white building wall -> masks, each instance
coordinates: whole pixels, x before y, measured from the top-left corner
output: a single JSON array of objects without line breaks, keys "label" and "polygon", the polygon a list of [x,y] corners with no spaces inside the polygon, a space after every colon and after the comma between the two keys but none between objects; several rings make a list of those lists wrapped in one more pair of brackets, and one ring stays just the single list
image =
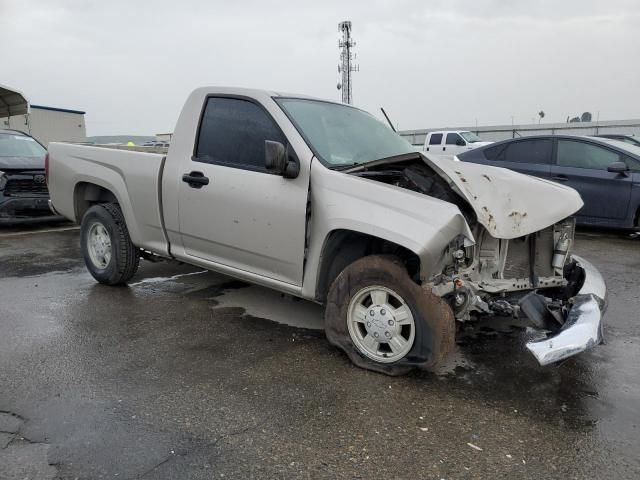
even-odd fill
[{"label": "white building wall", "polygon": [[28,133],[34,137],[45,146],[50,142],[57,141],[82,142],[86,142],[86,129],[83,112],[69,111],[55,109],[41,108],[32,106],[28,116],[24,115],[14,116],[0,120],[0,128],[9,128],[19,130]]}]

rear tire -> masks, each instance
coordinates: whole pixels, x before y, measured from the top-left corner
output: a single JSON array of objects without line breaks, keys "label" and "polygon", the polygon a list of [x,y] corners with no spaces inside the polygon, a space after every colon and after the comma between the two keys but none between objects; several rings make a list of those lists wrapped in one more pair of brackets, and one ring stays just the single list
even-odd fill
[{"label": "rear tire", "polygon": [[417,367],[428,370],[435,370],[453,349],[455,342],[455,319],[449,305],[440,298],[416,284],[409,276],[403,264],[396,257],[384,256],[368,256],[354,262],[341,272],[330,287],[325,308],[325,332],[330,343],[343,350],[356,366],[389,375],[402,375]]},{"label": "rear tire", "polygon": [[117,285],[126,283],[136,272],[139,265],[140,255],[139,250],[132,244],[121,208],[112,202],[93,206],[87,210],[82,220],[81,227],[81,249],[87,268],[91,274],[98,282],[109,285]]}]

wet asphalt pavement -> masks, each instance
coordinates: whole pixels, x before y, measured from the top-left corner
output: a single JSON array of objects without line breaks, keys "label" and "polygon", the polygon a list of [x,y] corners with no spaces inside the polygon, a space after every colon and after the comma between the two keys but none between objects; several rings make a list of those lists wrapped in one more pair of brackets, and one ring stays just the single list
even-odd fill
[{"label": "wet asphalt pavement", "polygon": [[85,270],[79,251],[77,230],[38,232],[39,227],[0,230],[0,479],[85,479],[334,478],[535,479],[640,478],[640,241],[609,233],[581,232],[575,250],[599,268],[608,282],[610,306],[606,318],[606,344],[555,367],[540,368],[522,346],[526,331],[505,325],[495,329],[488,320],[466,331],[450,367],[438,375],[419,372],[395,379],[356,368],[324,339],[321,307],[188,266],[145,262],[129,287],[99,286]]}]

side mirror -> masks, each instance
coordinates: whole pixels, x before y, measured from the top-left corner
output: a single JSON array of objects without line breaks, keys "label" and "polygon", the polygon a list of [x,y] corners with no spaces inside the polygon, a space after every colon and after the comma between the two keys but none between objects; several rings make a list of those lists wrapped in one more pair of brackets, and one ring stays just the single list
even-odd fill
[{"label": "side mirror", "polygon": [[460,139],[459,138],[456,142],[456,145],[459,146],[466,146],[466,142],[464,140]]},{"label": "side mirror", "polygon": [[608,164],[607,171],[609,172],[621,174],[625,174],[629,171],[629,167],[623,162],[614,162],[609,165]]},{"label": "side mirror", "polygon": [[286,164],[286,150],[284,145],[278,142],[266,140],[265,143],[265,166],[267,170],[279,174],[283,174]]},{"label": "side mirror", "polygon": [[290,179],[296,178],[299,174],[299,161],[293,149],[284,146],[282,143],[273,141],[265,140],[265,166],[267,170],[274,173]]}]

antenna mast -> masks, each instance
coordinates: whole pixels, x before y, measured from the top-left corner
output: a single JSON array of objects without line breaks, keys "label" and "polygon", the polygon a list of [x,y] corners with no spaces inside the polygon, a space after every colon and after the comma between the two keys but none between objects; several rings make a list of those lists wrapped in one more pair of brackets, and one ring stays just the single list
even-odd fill
[{"label": "antenna mast", "polygon": [[356,44],[351,37],[352,24],[351,21],[344,21],[339,23],[338,30],[341,34],[338,44],[340,51],[340,61],[338,68],[339,80],[337,86],[338,90],[341,90],[342,102],[350,105],[353,103],[352,86],[352,72],[359,71],[359,65],[351,63],[355,58],[352,51]]}]

